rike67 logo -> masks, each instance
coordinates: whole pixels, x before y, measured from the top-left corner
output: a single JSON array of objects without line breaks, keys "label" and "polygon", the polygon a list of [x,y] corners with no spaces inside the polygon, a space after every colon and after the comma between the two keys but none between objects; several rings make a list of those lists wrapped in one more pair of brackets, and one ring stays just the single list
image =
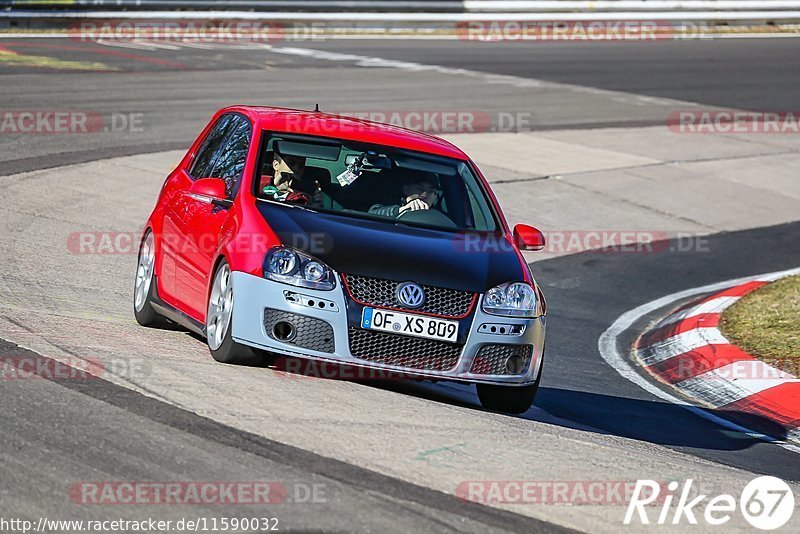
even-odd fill
[{"label": "rike67 logo", "polygon": [[[676,480],[666,485],[666,492],[661,493],[663,486],[654,480],[638,480],[626,512],[623,523],[627,525],[638,522],[644,525],[654,523],[660,525],[697,524],[703,521],[708,525],[717,526],[724,525],[730,521],[737,508],[747,522],[752,526],[761,530],[773,530],[781,527],[789,521],[794,511],[795,501],[793,493],[789,485],[778,477],[762,476],[754,479],[745,486],[738,500],[734,496],[727,494],[712,496],[699,493],[693,488],[693,479],[687,479],[682,486]],[[651,511],[657,511],[656,517],[651,517],[647,509],[648,504]],[[653,507],[656,502],[661,505]]]}]

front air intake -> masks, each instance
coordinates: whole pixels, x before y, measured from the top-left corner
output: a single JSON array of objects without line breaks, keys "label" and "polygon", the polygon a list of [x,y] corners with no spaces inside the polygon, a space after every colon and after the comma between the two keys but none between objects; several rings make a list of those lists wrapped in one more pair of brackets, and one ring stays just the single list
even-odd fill
[{"label": "front air intake", "polygon": [[327,353],[333,353],[335,349],[333,327],[326,321],[312,317],[269,308],[264,309],[264,327],[268,336],[277,341],[306,349]]},{"label": "front air intake", "polygon": [[481,346],[471,365],[470,373],[485,375],[519,375],[524,374],[528,371],[531,361],[532,345],[486,344]]}]

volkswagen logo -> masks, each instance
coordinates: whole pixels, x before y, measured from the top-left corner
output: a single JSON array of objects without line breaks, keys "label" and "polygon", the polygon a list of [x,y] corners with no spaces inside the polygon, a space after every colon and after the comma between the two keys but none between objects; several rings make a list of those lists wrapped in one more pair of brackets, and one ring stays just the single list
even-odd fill
[{"label": "volkswagen logo", "polygon": [[409,308],[419,308],[425,301],[425,295],[423,289],[418,284],[411,282],[405,282],[398,285],[396,291],[396,300],[402,305]]}]

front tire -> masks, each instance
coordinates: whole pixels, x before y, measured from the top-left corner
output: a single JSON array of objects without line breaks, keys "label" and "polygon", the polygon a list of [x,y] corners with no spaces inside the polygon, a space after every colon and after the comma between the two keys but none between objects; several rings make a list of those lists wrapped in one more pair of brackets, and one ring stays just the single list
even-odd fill
[{"label": "front tire", "polygon": [[231,327],[234,297],[231,276],[231,271],[227,261],[223,260],[216,270],[209,298],[206,319],[206,338],[212,356],[217,362],[232,364],[257,364],[262,362],[262,356],[249,347],[235,342],[232,338]]},{"label": "front tire", "polygon": [[476,385],[477,393],[482,406],[489,410],[512,414],[521,414],[526,412],[533,404],[541,379],[544,363],[543,360],[540,364],[536,379],[534,383],[524,386],[506,386],[480,383]]}]

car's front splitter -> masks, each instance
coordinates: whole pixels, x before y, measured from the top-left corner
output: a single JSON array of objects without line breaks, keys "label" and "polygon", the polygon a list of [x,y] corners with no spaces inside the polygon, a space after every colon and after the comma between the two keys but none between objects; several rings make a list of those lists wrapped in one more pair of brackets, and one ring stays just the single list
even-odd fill
[{"label": "car's front splitter", "polygon": [[[457,349],[442,346],[442,342],[429,346],[457,352],[453,357],[454,365],[437,371],[438,357],[425,354],[425,366],[408,366],[379,363],[352,356],[350,332],[363,332],[348,321],[348,307],[361,307],[346,296],[341,284],[329,291],[302,288],[269,280],[246,273],[234,271],[232,275],[234,302],[231,335],[236,342],[284,355],[389,372],[392,376],[403,375],[434,379],[496,384],[521,385],[533,383],[538,375],[544,349],[545,317],[529,318],[500,317],[486,314],[481,310],[480,302],[476,304],[465,345]],[[426,343],[420,338],[391,334],[381,334],[398,343]],[[511,362],[506,366],[507,356],[514,356],[521,365],[517,370]],[[383,359],[390,362],[393,356],[405,356],[398,354]],[[509,333],[521,329],[521,334]]]}]

